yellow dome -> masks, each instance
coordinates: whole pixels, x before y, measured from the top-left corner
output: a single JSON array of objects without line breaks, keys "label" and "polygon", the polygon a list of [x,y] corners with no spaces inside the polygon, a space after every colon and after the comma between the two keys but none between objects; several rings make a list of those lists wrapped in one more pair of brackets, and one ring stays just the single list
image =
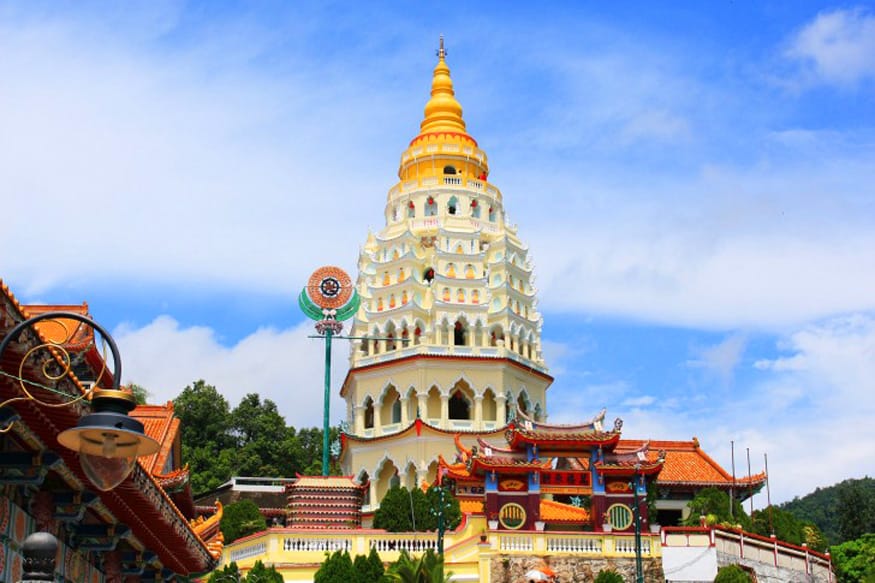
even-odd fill
[{"label": "yellow dome", "polygon": [[431,92],[431,97],[425,107],[425,117],[421,124],[420,136],[425,134],[443,132],[461,133],[467,135],[465,123],[462,117],[462,108],[455,96],[449,68],[445,62],[446,51],[444,47],[443,37],[441,35],[438,53],[439,60],[434,70]]}]

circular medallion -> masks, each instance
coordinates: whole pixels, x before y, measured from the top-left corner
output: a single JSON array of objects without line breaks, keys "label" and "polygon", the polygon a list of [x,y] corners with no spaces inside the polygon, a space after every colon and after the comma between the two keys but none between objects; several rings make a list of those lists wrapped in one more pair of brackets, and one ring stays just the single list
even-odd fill
[{"label": "circular medallion", "polygon": [[307,287],[307,295],[314,304],[324,309],[336,309],[346,304],[349,300],[353,291],[351,279],[348,274],[338,267],[330,266],[323,266],[315,271],[310,277]]}]

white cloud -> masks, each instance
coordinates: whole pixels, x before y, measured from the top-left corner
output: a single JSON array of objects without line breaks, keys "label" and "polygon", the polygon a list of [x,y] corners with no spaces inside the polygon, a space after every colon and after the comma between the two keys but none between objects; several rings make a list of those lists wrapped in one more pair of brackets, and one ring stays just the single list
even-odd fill
[{"label": "white cloud", "polygon": [[735,368],[740,362],[746,348],[746,337],[742,334],[732,334],[718,344],[711,346],[694,348],[697,357],[688,361],[687,366],[703,369],[717,376],[723,385],[727,385],[731,382]]},{"label": "white cloud", "polygon": [[852,85],[862,80],[875,77],[875,16],[865,10],[858,8],[847,10],[839,9],[818,14],[814,20],[804,26],[793,38],[785,54],[789,58],[802,61],[812,79],[825,83],[841,85]]},{"label": "white cloud", "polygon": [[[784,356],[756,361],[755,368],[762,373],[760,379],[744,386],[735,383],[729,393],[713,390],[703,402],[678,391],[678,400],[663,396],[646,407],[609,412],[624,417],[624,436],[657,439],[688,439],[698,435],[704,449],[728,470],[731,462],[730,442],[735,441],[737,475],[747,473],[746,450],[750,448],[753,473],[763,470],[763,453],[769,454],[772,501],[780,502],[847,478],[875,474],[875,434],[871,429],[875,411],[875,315],[855,314],[831,319],[787,334],[778,344]],[[756,506],[766,505],[765,494],[757,497]]]},{"label": "white cloud", "polygon": [[[206,327],[182,327],[172,318],[163,315],[141,329],[123,325],[113,332],[123,358],[123,382],[140,384],[150,391],[150,402],[162,403],[175,398],[184,387],[199,379],[203,379],[217,388],[234,408],[247,393],[257,393],[264,399],[272,399],[289,424],[298,427],[317,426],[322,418],[324,390],[324,348],[321,340],[307,338],[314,333],[312,323],[307,322],[286,330],[261,328],[230,347],[225,347],[218,341],[215,331]],[[335,424],[346,417],[345,403],[339,397],[339,390],[347,370],[347,346],[336,342],[332,355],[332,395],[330,423]]]}]

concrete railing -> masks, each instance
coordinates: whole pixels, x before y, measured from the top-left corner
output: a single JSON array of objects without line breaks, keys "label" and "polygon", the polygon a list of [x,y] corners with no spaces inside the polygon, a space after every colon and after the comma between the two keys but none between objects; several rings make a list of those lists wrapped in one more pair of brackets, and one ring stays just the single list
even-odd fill
[{"label": "concrete railing", "polygon": [[721,556],[734,558],[743,564],[754,563],[798,572],[813,576],[817,581],[834,581],[829,553],[816,552],[803,545],[799,546],[776,539],[751,533],[738,529],[730,529],[719,527],[664,527],[661,533],[661,542],[664,548],[691,547],[712,547]]}]

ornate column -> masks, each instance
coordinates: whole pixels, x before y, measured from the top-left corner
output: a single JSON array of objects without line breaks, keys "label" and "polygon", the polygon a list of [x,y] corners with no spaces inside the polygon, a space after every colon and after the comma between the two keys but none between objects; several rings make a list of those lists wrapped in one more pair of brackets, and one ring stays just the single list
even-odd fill
[{"label": "ornate column", "polygon": [[441,393],[440,397],[441,403],[440,426],[444,428],[449,428],[449,418],[448,405],[449,395]]},{"label": "ornate column", "polygon": [[419,414],[420,418],[427,421],[429,417],[428,414],[427,401],[428,397],[427,393],[417,393],[417,399]]},{"label": "ornate column", "polygon": [[506,423],[506,395],[500,392],[496,397],[496,427],[503,427]]},{"label": "ornate column", "polygon": [[401,413],[400,422],[402,427],[406,427],[409,423],[409,413],[408,415],[409,398],[406,396],[400,398],[401,408]]},{"label": "ornate column", "polygon": [[360,405],[356,405],[353,407],[354,411],[354,431],[356,435],[363,435],[364,431],[364,407]]}]

